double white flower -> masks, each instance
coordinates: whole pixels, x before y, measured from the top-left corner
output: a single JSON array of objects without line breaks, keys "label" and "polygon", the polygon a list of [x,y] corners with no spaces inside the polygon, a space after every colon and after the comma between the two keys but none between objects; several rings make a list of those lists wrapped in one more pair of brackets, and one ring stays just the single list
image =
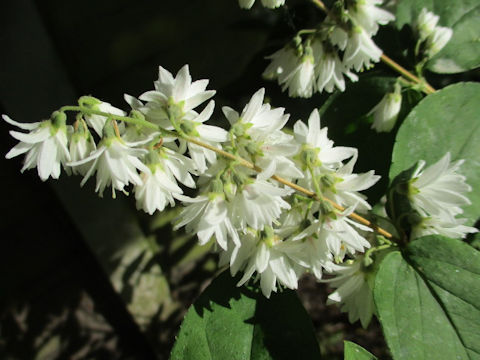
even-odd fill
[{"label": "double white flower", "polygon": [[294,137],[285,133],[281,130],[288,121],[289,115],[284,113],[284,108],[276,108],[272,109],[270,105],[263,103],[265,89],[261,87],[252,97],[243,110],[241,114],[228,107],[223,107],[222,109],[231,126],[240,130],[241,134],[235,135],[236,138],[241,140],[247,138],[249,143],[248,145],[256,149],[259,153],[254,156],[245,149],[240,149],[240,156],[248,159],[254,157],[253,161],[262,168],[270,168],[271,175],[276,174],[290,179],[303,177],[303,173],[297,169],[293,161],[288,159],[298,151],[298,145],[294,143]]},{"label": "double white flower", "polygon": [[394,126],[401,108],[402,101],[401,88],[397,83],[394,92],[386,93],[381,100],[368,114],[369,115],[373,114],[374,120],[371,128],[376,130],[378,132],[390,132]]},{"label": "double white flower", "polygon": [[4,114],[3,119],[8,123],[24,130],[30,130],[29,134],[15,131],[10,131],[11,136],[20,142],[6,154],[6,158],[9,159],[26,153],[24,164],[20,172],[37,167],[38,174],[42,181],[46,181],[50,176],[54,179],[58,179],[60,175],[61,169],[70,159],[70,154],[68,150],[68,145],[67,128],[65,124],[65,119],[60,115],[54,116],[52,120],[46,120],[41,122],[29,123],[20,123],[13,120]]},{"label": "double white flower", "polygon": [[134,190],[137,203],[137,208],[141,208],[147,213],[152,214],[157,210],[161,211],[165,208],[167,204],[174,205],[176,199],[184,200],[184,197],[179,197],[184,191],[178,186],[177,181],[188,187],[193,188],[197,187],[190,173],[196,174],[195,165],[191,159],[176,152],[168,148],[164,147],[159,152],[152,150],[147,156],[147,161],[148,171],[141,172],[142,183],[135,186]]},{"label": "double white flower", "polygon": [[[212,115],[215,106],[214,101],[210,101],[200,114],[193,110],[199,105],[210,98],[215,94],[215,90],[206,90],[209,81],[205,79],[192,82],[188,65],[184,65],[175,76],[160,66],[159,70],[159,78],[155,83],[155,90],[146,92],[140,96],[140,100],[146,101],[145,106],[130,100],[146,117],[150,121],[170,130],[175,128],[173,121],[180,130],[189,136],[197,137],[212,146],[219,148],[221,142],[228,140],[228,134],[223,128],[204,124]],[[207,163],[213,164],[216,160],[216,156],[214,152],[184,140],[180,139],[181,148],[188,148],[190,156],[195,163],[199,172],[203,173],[207,168]]]},{"label": "double white flower", "polygon": [[278,284],[294,290],[298,287],[298,281],[300,266],[294,264],[286,254],[282,247],[282,243],[272,234],[268,238],[264,238],[255,231],[249,231],[241,237],[241,246],[236,246],[221,254],[221,264],[229,263],[232,275],[234,276],[242,269],[244,274],[236,286],[240,286],[246,283],[256,272],[260,280],[260,285],[263,295],[269,298],[272,291],[276,293]]},{"label": "double white flower", "polygon": [[466,182],[466,177],[458,173],[461,166],[465,160],[459,160],[453,163],[450,162],[451,157],[448,151],[438,162],[425,169],[425,161],[420,161],[409,183],[409,198],[414,209],[424,218],[421,223],[414,227],[412,236],[416,237],[431,234],[441,234],[446,236],[457,235],[454,237],[463,237],[468,233],[473,233],[479,231],[475,228],[463,225],[466,220],[456,217],[464,212],[462,207],[472,204],[465,194],[471,191],[471,187]]},{"label": "double white flower", "polygon": [[365,329],[371,320],[373,314],[375,310],[375,306],[373,300],[373,294],[367,280],[368,275],[362,269],[362,257],[358,257],[353,264],[338,266],[335,267],[333,274],[338,275],[334,278],[329,280],[323,280],[329,282],[332,287],[337,288],[334,292],[328,296],[327,304],[339,304],[342,312],[348,312],[349,321],[352,323],[359,320]]},{"label": "double white flower", "polygon": [[439,20],[439,16],[435,15],[434,13],[430,12],[425,8],[423,8],[418,17],[416,26],[420,40],[426,42],[427,53],[428,57],[431,57],[440,51],[449,41],[453,34],[453,30],[447,27],[437,26]]},{"label": "double white flower", "polygon": [[[138,143],[129,143],[114,135],[106,133],[98,145],[98,148],[87,157],[81,160],[69,163],[68,166],[76,166],[88,164],[89,168],[81,183],[82,187],[90,177],[96,172],[96,186],[95,190],[102,197],[104,190],[107,186],[112,186],[112,197],[115,197],[115,190],[124,191],[125,186],[131,183],[138,185],[142,185],[142,180],[136,169],[145,172],[149,171],[148,167],[139,160],[139,157],[144,155],[149,151],[145,150],[136,147],[152,140],[148,139]],[[106,127],[110,126],[107,123]]]}]

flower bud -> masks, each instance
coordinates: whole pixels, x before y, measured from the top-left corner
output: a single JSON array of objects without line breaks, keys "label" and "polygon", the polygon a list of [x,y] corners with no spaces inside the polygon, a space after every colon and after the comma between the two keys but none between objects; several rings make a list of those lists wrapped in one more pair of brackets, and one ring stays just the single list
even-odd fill
[{"label": "flower bud", "polygon": [[402,100],[401,91],[401,87],[397,84],[396,84],[394,92],[386,94],[382,99],[368,114],[369,115],[373,114],[374,120],[371,128],[376,130],[378,132],[390,132],[394,127],[399,113],[401,108]]}]

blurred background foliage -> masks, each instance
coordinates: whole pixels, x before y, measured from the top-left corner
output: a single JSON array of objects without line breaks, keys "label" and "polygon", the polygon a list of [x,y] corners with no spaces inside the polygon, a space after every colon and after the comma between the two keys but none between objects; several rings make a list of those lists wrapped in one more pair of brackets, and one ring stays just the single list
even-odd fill
[{"label": "blurred background foliage", "polygon": [[[289,99],[275,83],[263,81],[261,75],[267,64],[265,57],[278,49],[300,28],[316,23],[322,16],[307,1],[288,0],[289,6],[273,11],[257,6],[250,11],[239,10],[236,0],[131,1],[123,0],[7,0],[0,3],[0,110],[20,122],[39,121],[62,105],[74,103],[79,96],[90,94],[124,109],[123,93],[137,96],[153,87],[159,64],[175,74],[183,64],[189,63],[193,79],[210,78],[209,88],[217,90],[214,123],[225,125],[219,108],[227,104],[239,110],[259,87],[265,87],[271,105],[285,107],[291,115],[290,125],[299,118],[306,119],[314,107],[320,108],[323,126],[328,126],[330,136],[338,145],[357,146],[361,152],[356,172],[374,169],[384,178],[368,195],[375,204],[386,188],[393,135],[379,135],[370,130],[371,119],[365,115],[392,85],[395,75],[381,65],[350,87],[347,93],[329,96],[316,94],[310,99]],[[2,155],[2,246],[0,253],[0,358],[8,359],[166,359],[186,310],[218,270],[216,257],[209,247],[197,247],[196,239],[179,232],[173,232],[169,224],[180,209],[174,209],[150,216],[135,210],[134,199],[118,194],[117,199],[99,198],[93,191],[92,179],[84,188],[79,188],[80,179],[76,177],[42,183],[32,170],[20,176],[21,160],[6,161]],[[337,308],[324,306],[328,290],[308,276],[301,281],[299,293],[313,321],[322,351],[330,359],[341,359],[343,339],[354,340],[379,356],[387,355],[377,322],[365,331],[356,324],[350,325]],[[378,41],[402,60],[395,33],[386,29]],[[8,134],[9,127],[1,123],[1,154],[5,153],[16,143]],[[412,91],[404,102],[401,118],[422,98]]]}]

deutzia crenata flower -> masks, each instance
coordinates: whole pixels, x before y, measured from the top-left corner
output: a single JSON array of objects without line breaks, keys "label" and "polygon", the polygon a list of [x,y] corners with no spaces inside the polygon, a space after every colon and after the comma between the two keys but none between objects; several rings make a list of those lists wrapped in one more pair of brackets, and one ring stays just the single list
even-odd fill
[{"label": "deutzia crenata flower", "polygon": [[[70,144],[69,148],[71,160],[72,162],[76,162],[84,159],[90,155],[96,148],[96,145],[90,132],[85,124],[81,121],[79,121],[76,126],[76,128],[70,139]],[[83,176],[87,173],[90,167],[87,163],[82,165],[75,166],[71,166],[73,174],[79,174]]]},{"label": "deutzia crenata flower", "polygon": [[317,234],[312,234],[312,235],[285,241],[281,245],[282,249],[288,257],[298,264],[312,272],[318,280],[322,279],[322,274],[324,269],[330,272],[333,270],[334,259],[327,245],[327,242],[317,236]]},{"label": "deutzia crenata flower", "polygon": [[263,168],[271,168],[272,174],[274,173],[289,179],[303,177],[303,173],[297,169],[293,161],[288,158],[292,156],[298,151],[298,145],[294,143],[294,137],[281,131],[288,120],[289,115],[284,113],[284,108],[274,108],[273,110],[269,104],[263,104],[265,90],[262,88],[253,95],[251,99],[244,108],[241,115],[234,110],[228,107],[222,107],[224,114],[232,126],[233,135],[240,144],[238,151],[240,156],[247,159],[251,159],[257,165]]},{"label": "deutzia crenata flower", "polygon": [[390,132],[394,126],[401,108],[402,101],[401,88],[398,84],[396,84],[394,92],[388,93],[381,100],[368,114],[369,115],[373,114],[374,120],[371,128],[374,129],[378,132]]},{"label": "deutzia crenata flower", "polygon": [[241,246],[238,234],[230,219],[231,215],[223,193],[215,192],[209,192],[208,194],[198,196],[192,199],[183,196],[182,201],[190,204],[185,207],[179,217],[180,222],[175,225],[175,230],[185,225],[188,232],[196,233],[201,245],[205,244],[214,236],[218,244],[223,250],[227,250],[228,241],[230,238],[235,246]]},{"label": "deutzia crenata flower", "polygon": [[460,160],[450,164],[450,153],[448,153],[436,163],[424,170],[425,162],[421,160],[409,183],[409,190],[408,195],[413,207],[421,217],[418,221],[412,228],[411,238],[413,239],[420,236],[432,234],[437,234],[455,238],[463,238],[469,233],[474,233],[478,231],[476,228],[464,225],[466,219],[456,217],[463,212],[462,206],[469,205],[471,202],[464,194],[471,191],[471,187],[465,183],[466,178],[458,173],[459,168],[464,161]]},{"label": "deutzia crenata flower", "polygon": [[[93,128],[97,134],[101,137],[103,133],[103,128],[107,120],[108,119],[104,116],[93,114],[85,114],[84,117],[87,124]],[[101,111],[102,112],[120,116],[124,116],[127,114],[122,110],[117,108],[106,102],[102,102],[98,100],[97,104],[90,105],[93,110]]]},{"label": "deutzia crenata flower", "polygon": [[312,235],[318,237],[319,241],[324,243],[329,252],[333,255],[334,259],[338,261],[342,260],[346,253],[353,254],[357,252],[363,252],[372,245],[358,231],[371,232],[370,228],[360,224],[347,217],[354,212],[355,207],[351,206],[340,213],[333,213],[333,210],[323,215],[321,214],[319,219],[312,220],[310,225],[299,234],[292,239],[297,240],[303,239]]},{"label": "deutzia crenata flower", "polygon": [[430,235],[442,235],[454,239],[463,238],[469,233],[474,233],[478,232],[478,228],[462,225],[468,220],[464,219],[455,219],[455,222],[450,221],[446,221],[441,218],[435,217],[427,217],[421,219],[420,223],[417,224],[412,227],[412,232],[410,236],[412,240],[423,236]]},{"label": "deutzia crenata flower", "polygon": [[173,207],[176,201],[183,192],[176,182],[178,181],[191,188],[195,188],[195,182],[189,173],[195,173],[195,167],[192,160],[167,148],[163,147],[157,151],[153,150],[149,152],[145,163],[148,167],[149,171],[141,173],[142,183],[135,186],[134,190],[137,203],[137,208],[142,209],[147,213],[152,214],[157,210],[162,211],[168,203]]},{"label": "deutzia crenata flower", "polygon": [[359,174],[353,173],[353,168],[357,159],[356,154],[349,162],[342,166],[334,173],[325,173],[320,179],[324,195],[342,206],[355,206],[358,211],[363,211],[370,210],[371,207],[365,199],[366,197],[358,192],[368,189],[380,180],[380,176],[374,174],[374,170],[371,170],[365,173]]},{"label": "deutzia crenata flower", "polygon": [[244,230],[248,226],[256,230],[261,230],[266,226],[271,226],[280,215],[284,209],[289,209],[291,205],[282,198],[289,195],[294,191],[290,189],[281,188],[267,181],[267,178],[262,177],[263,173],[259,173],[255,181],[245,184],[237,193],[233,201],[233,218],[237,221],[235,225]]},{"label": "deutzia crenata flower", "polygon": [[23,166],[20,172],[37,167],[38,174],[42,181],[46,181],[50,176],[54,179],[58,179],[61,171],[61,166],[65,166],[66,162],[70,161],[70,154],[67,147],[68,140],[67,136],[66,117],[64,113],[56,113],[52,114],[52,119],[33,123],[20,123],[13,120],[4,114],[2,117],[6,122],[21,129],[30,131],[28,134],[15,131],[10,131],[11,136],[20,141],[17,145],[12,148],[6,155],[7,159],[26,153]]},{"label": "deutzia crenata flower", "polygon": [[359,320],[365,329],[370,322],[375,309],[372,291],[368,283],[368,274],[363,271],[362,266],[362,259],[360,256],[353,264],[337,266],[334,271],[336,277],[332,279],[323,281],[328,282],[337,290],[328,296],[327,304],[339,304],[342,312],[348,312],[349,321],[352,323]]},{"label": "deutzia crenata flower", "polygon": [[306,98],[311,97],[316,88],[315,79],[315,61],[311,47],[308,44],[303,47],[303,54],[299,54],[297,49],[289,45],[267,57],[272,60],[271,64],[266,68],[263,75],[267,78],[278,80],[279,85],[282,85],[282,91],[288,90],[289,97],[302,97]]},{"label": "deutzia crenata flower", "polygon": [[436,27],[435,31],[427,40],[428,57],[432,57],[436,54],[442,49],[444,48],[451,38],[453,34],[453,29],[446,27]]},{"label": "deutzia crenata flower", "polygon": [[269,298],[272,291],[277,292],[277,283],[291,289],[296,289],[298,286],[298,279],[300,266],[296,266],[288,257],[282,248],[282,242],[274,233],[273,229],[267,228],[260,234],[254,231],[249,231],[241,237],[241,246],[237,246],[226,252],[221,255],[223,263],[230,263],[230,271],[234,277],[239,270],[244,270],[244,274],[236,286],[240,286],[247,282],[253,275],[256,271],[260,280],[260,285],[263,295]]},{"label": "deutzia crenata flower", "polygon": [[215,90],[206,90],[209,80],[203,79],[192,82],[188,65],[184,65],[178,72],[175,78],[169,71],[160,66],[159,69],[159,79],[154,82],[155,90],[146,92],[140,96],[140,100],[148,102],[139,110],[144,113],[148,120],[160,125],[165,128],[171,128],[170,119],[171,116],[180,117],[190,112],[199,105],[210,98],[215,94]]},{"label": "deutzia crenata flower", "polygon": [[382,4],[383,0],[354,0],[352,6],[348,8],[348,14],[352,17],[356,24],[361,26],[371,36],[376,34],[379,28],[379,25],[385,25],[389,22],[394,20],[395,16],[389,12],[378,7],[377,6]]},{"label": "deutzia crenata flower", "polygon": [[432,57],[442,49],[448,42],[453,35],[453,31],[451,28],[438,26],[437,25],[439,17],[425,8],[423,8],[418,17],[416,26],[418,33],[420,41],[426,41],[426,52],[428,57]]},{"label": "deutzia crenata flower", "polygon": [[[201,113],[193,117],[188,116],[180,121],[180,129],[187,135],[193,137],[197,137],[202,141],[214,147],[221,148],[220,143],[224,142],[228,140],[228,132],[220,127],[203,124],[212,116],[215,103],[212,99]],[[184,140],[180,139],[181,144],[188,147],[189,153],[190,156],[195,163],[199,172],[202,173],[207,170],[207,163],[213,164],[216,160],[216,155],[213,151]]]},{"label": "deutzia crenata flower", "polygon": [[[262,5],[268,8],[269,8],[273,9],[281,6],[285,4],[285,0],[261,0]],[[239,6],[242,8],[246,9],[250,9],[253,5],[255,2],[255,0],[239,0]]]},{"label": "deutzia crenata flower", "polygon": [[294,124],[294,136],[297,143],[302,144],[302,148],[300,156],[305,165],[308,163],[316,167],[321,167],[324,169],[336,169],[341,165],[343,161],[357,154],[357,149],[349,147],[333,147],[334,142],[327,137],[328,127],[321,128],[320,117],[317,108],[310,114],[307,127],[300,119]]},{"label": "deutzia crenata flower", "polygon": [[434,33],[438,23],[439,17],[432,12],[429,11],[425,8],[423,8],[420,13],[418,17],[416,27],[419,34],[420,40],[425,40]]},{"label": "deutzia crenata flower", "polygon": [[358,77],[347,68],[345,66],[339,58],[337,53],[335,50],[327,51],[321,41],[313,41],[312,48],[316,62],[315,66],[316,86],[318,92],[322,92],[324,90],[330,93],[334,91],[336,87],[340,91],[345,91],[345,83],[344,74],[352,81],[357,81]]},{"label": "deutzia crenata flower", "polygon": [[[142,180],[136,169],[146,172],[150,169],[139,160],[139,157],[147,153],[146,149],[135,148],[140,143],[128,143],[119,137],[115,135],[112,124],[107,123],[104,128],[104,136],[98,145],[97,149],[84,159],[79,161],[69,163],[68,166],[76,166],[88,163],[90,166],[81,183],[82,187],[92,175],[97,171],[97,182],[95,191],[102,197],[105,187],[112,185],[112,197],[115,197],[115,190],[124,191],[124,187],[131,183],[138,185],[142,184]],[[143,143],[151,141],[151,139],[146,139]]]},{"label": "deutzia crenata flower", "polygon": [[471,187],[465,182],[466,177],[458,173],[459,167],[463,164],[464,160],[459,160],[450,164],[450,154],[448,151],[439,161],[424,170],[426,162],[422,160],[417,167],[409,183],[409,198],[414,208],[423,216],[436,216],[446,220],[452,220],[457,215],[463,213],[462,206],[472,204],[464,194],[471,191]]},{"label": "deutzia crenata flower", "polygon": [[365,30],[361,27],[355,26],[349,36],[345,51],[343,58],[343,62],[347,68],[353,68],[357,71],[360,71],[364,69],[368,69],[372,66],[372,62],[379,62],[382,52],[376,45]]}]

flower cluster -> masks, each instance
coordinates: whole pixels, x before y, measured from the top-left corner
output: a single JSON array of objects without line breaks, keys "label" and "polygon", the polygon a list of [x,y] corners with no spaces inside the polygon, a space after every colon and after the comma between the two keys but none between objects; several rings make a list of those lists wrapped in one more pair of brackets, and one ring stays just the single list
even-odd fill
[{"label": "flower cluster", "polygon": [[[241,270],[244,274],[239,283],[243,284],[252,277],[259,280],[263,294],[269,298],[272,291],[278,291],[279,287],[296,288],[299,277],[305,272],[312,272],[320,280],[324,271],[332,271],[336,263],[342,262],[345,256],[362,252],[371,246],[364,235],[372,229],[356,223],[347,217],[354,211],[364,211],[371,208],[359,192],[371,186],[380,178],[371,171],[364,174],[352,173],[357,157],[357,150],[349,147],[335,147],[327,135],[327,128],[321,128],[318,110],[312,111],[307,125],[300,120],[295,123],[293,136],[283,130],[289,116],[280,108],[273,108],[268,104],[263,103],[264,89],[260,89],[252,97],[240,113],[229,107],[224,107],[223,111],[231,126],[229,142],[224,148],[262,169],[259,173],[233,160],[226,159],[219,161],[199,177],[200,193],[196,198],[186,200],[187,205],[180,215],[176,227],[186,226],[187,230],[197,234],[201,243],[205,243],[213,237],[218,245],[222,264],[229,264],[233,276]],[[320,201],[295,195],[292,190],[271,177],[275,174],[318,194]],[[331,203],[340,204],[344,210],[335,210]]]},{"label": "flower cluster", "polygon": [[[136,98],[126,94],[125,99],[131,108],[129,114],[93,97],[80,97],[78,106],[66,106],[53,113],[50,119],[30,124],[19,123],[4,115],[5,121],[28,132],[11,131],[11,135],[20,142],[6,154],[8,159],[25,153],[23,170],[37,167],[40,179],[58,178],[63,167],[68,174],[78,174],[83,177],[81,186],[96,174],[96,190],[101,197],[107,187],[111,188],[113,198],[117,190],[127,194],[128,187],[132,184],[137,207],[150,214],[181,201],[183,208],[175,222],[175,229],[185,227],[186,231],[197,236],[200,244],[213,243],[220,256],[221,265],[229,265],[232,275],[242,272],[239,286],[250,280],[259,281],[262,293],[267,297],[283,288],[297,289],[299,277],[307,271],[323,282],[325,273],[332,275],[328,280],[337,290],[329,296],[329,302],[340,303],[352,321],[359,320],[366,327],[374,311],[368,279],[369,275],[362,259],[363,253],[372,246],[372,229],[351,219],[354,212],[362,213],[372,209],[362,192],[380,180],[373,170],[360,174],[353,172],[359,152],[353,147],[336,146],[328,136],[328,129],[321,126],[319,113],[314,109],[306,123],[300,120],[294,123],[293,132],[285,129],[289,117],[284,108],[274,107],[264,102],[265,89],[258,90],[240,112],[227,106],[221,109],[230,126],[229,130],[206,124],[214,112],[213,99],[200,111],[199,106],[214,95],[215,91],[207,90],[208,80],[192,81],[187,64],[175,76],[161,67],[153,89]],[[461,162],[451,163],[448,154],[436,164],[424,170],[424,162],[419,166],[409,184],[410,198],[416,210],[424,219],[415,230],[418,235],[431,233],[461,236],[477,230],[463,225],[464,220],[457,218],[469,201],[463,194],[471,189],[457,172]],[[74,125],[67,125],[66,111],[78,111]],[[197,188],[198,193],[194,198],[184,195],[184,187]],[[376,31],[376,27],[370,22],[369,31]],[[302,190],[303,195],[294,192],[293,188]]]},{"label": "flower cluster", "polygon": [[464,195],[472,189],[465,181],[466,177],[458,173],[460,167],[465,161],[461,160],[451,163],[450,158],[450,153],[447,153],[436,163],[425,169],[425,161],[420,161],[409,183],[408,195],[413,208],[417,211],[421,218],[413,228],[411,237],[415,238],[426,235],[433,234],[443,235],[452,238],[464,238],[466,234],[478,232],[476,228],[464,225],[467,220],[457,216],[463,213],[462,207],[471,204],[470,200]]},{"label": "flower cluster", "polygon": [[206,90],[208,80],[192,81],[188,66],[184,66],[175,77],[160,66],[159,78],[155,83],[155,90],[146,92],[140,96],[140,100],[127,95],[126,100],[131,107],[130,119],[139,119],[151,127],[140,127],[134,122],[124,123],[118,120],[127,119],[124,111],[91,97],[82,97],[79,101],[79,114],[74,126],[67,126],[65,112],[55,112],[50,119],[38,123],[24,124],[16,122],[4,115],[4,120],[22,129],[31,131],[27,133],[12,131],[11,135],[21,142],[6,155],[9,158],[26,153],[23,170],[37,167],[40,179],[59,178],[61,166],[68,172],[83,175],[82,186],[88,179],[96,174],[96,191],[102,196],[105,189],[111,186],[113,198],[116,191],[126,192],[125,188],[132,184],[138,207],[151,214],[157,210],[163,210],[167,204],[173,205],[183,192],[179,184],[192,188],[197,187],[192,176],[205,171],[208,163],[216,162],[215,152],[163,135],[160,130],[177,129],[184,134],[198,138],[215,147],[220,147],[219,143],[227,140],[227,132],[219,127],[203,124],[213,113],[214,104],[212,100],[199,114],[194,109],[213,96],[216,91]]},{"label": "flower cluster", "polygon": [[317,30],[308,30],[300,31],[293,41],[267,58],[272,60],[264,72],[264,77],[271,79],[276,79],[284,91],[288,89],[289,97],[311,97],[313,93],[325,91],[332,92],[336,89],[345,91],[345,77],[355,82],[358,78],[354,71],[358,72],[368,69],[381,59],[382,52],[375,44],[372,39],[379,29],[379,25],[384,25],[393,20],[395,16],[377,6],[382,4],[382,0],[355,0],[347,2],[346,7],[336,7],[326,18]]}]

